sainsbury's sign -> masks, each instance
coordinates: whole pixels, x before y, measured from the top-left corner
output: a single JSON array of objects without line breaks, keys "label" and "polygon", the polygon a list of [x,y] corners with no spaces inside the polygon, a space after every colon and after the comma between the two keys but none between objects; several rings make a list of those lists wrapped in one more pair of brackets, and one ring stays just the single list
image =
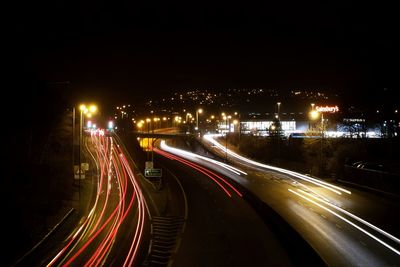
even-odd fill
[{"label": "sainsbury's sign", "polygon": [[316,110],[319,112],[325,113],[323,112],[335,113],[339,111],[339,109],[337,105],[335,106],[316,106]]}]

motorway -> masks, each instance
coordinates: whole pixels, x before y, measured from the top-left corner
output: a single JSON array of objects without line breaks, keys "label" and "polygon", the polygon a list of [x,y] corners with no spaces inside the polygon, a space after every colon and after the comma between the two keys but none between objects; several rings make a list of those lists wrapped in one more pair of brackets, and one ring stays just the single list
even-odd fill
[{"label": "motorway", "polygon": [[400,240],[379,225],[372,224],[368,218],[365,206],[371,204],[371,208],[378,208],[372,199],[368,200],[367,195],[361,192],[329,183],[301,174],[252,161],[241,156],[229,150],[225,151],[225,147],[214,140],[212,136],[205,136],[206,141],[213,144],[213,149],[223,157],[227,151],[230,161],[235,167],[182,150],[168,146],[165,142],[161,142],[161,150],[217,172],[251,192],[275,211],[298,232],[319,255],[328,266],[400,266]]},{"label": "motorway", "polygon": [[173,266],[275,266],[295,266],[276,235],[264,223],[255,211],[243,198],[242,192],[222,176],[206,168],[159,149],[153,149],[158,155],[155,160],[165,169],[173,170],[173,175],[180,183],[184,192],[187,210],[185,230],[181,238],[179,249],[173,258]]},{"label": "motorway", "polygon": [[47,264],[47,266],[107,266],[111,265],[120,266],[132,266],[141,261],[139,254],[141,244],[143,240],[145,226],[148,219],[145,201],[137,180],[130,167],[124,151],[113,137],[92,135],[90,139],[90,144],[87,148],[97,166],[98,175],[97,184],[97,191],[94,197],[90,212],[80,223],[73,232],[63,243],[58,251]]}]

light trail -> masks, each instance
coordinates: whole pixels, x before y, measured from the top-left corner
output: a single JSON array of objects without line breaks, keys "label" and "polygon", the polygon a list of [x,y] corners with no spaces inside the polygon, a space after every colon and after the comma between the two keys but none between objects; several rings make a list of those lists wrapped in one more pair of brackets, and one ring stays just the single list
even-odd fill
[{"label": "light trail", "polygon": [[323,209],[337,217],[352,226],[359,230],[370,237],[389,249],[398,255],[400,255],[400,251],[397,250],[371,233],[359,226],[344,217],[332,210],[322,205],[311,199],[306,196],[292,190],[293,189],[288,189],[288,191],[310,202]]},{"label": "light trail", "polygon": [[271,170],[290,175],[306,181],[325,188],[340,195],[344,192],[344,193],[351,194],[351,191],[329,183],[313,178],[307,176],[296,172],[277,167],[272,166],[270,165],[264,164],[251,160],[239,155],[232,151],[226,148],[220,144],[213,138],[216,136],[220,136],[222,135],[217,135],[204,135],[204,139],[210,142],[223,151],[236,158],[247,163],[260,167]]},{"label": "light trail", "polygon": [[156,153],[159,153],[170,158],[177,160],[201,172],[218,184],[231,198],[231,195],[225,187],[214,178],[215,177],[217,178],[230,188],[240,197],[242,197],[242,194],[231,184],[225,179],[221,177],[221,176],[202,166],[182,158],[162,150],[156,149],[155,148]]},{"label": "light trail", "polygon": [[190,163],[187,161],[174,155],[167,153],[167,152],[156,149],[154,151],[159,154],[171,159],[176,160],[196,170],[202,173],[208,177],[216,183],[229,197],[231,197],[231,193],[220,183],[211,175],[205,171],[198,167],[194,164]]},{"label": "light trail", "polygon": [[199,158],[206,161],[213,163],[222,167],[238,175],[242,174],[247,175],[247,173],[237,168],[225,163],[212,159],[193,153],[183,150],[175,148],[168,146],[164,140],[163,139],[160,143],[160,148],[166,151],[168,151],[174,154],[180,154],[185,155],[196,158]]},{"label": "light trail", "polygon": [[[100,171],[97,187],[96,198],[88,216],[72,237],[68,241],[65,247],[51,260],[47,266],[57,265],[68,266],[72,265],[79,261],[82,266],[89,267],[103,265],[106,261],[116,241],[117,236],[122,224],[130,213],[135,219],[135,214],[139,215],[135,220],[135,228],[130,228],[133,233],[128,235],[132,237],[131,245],[127,247],[126,258],[122,259],[124,266],[132,266],[137,257],[137,253],[142,240],[145,221],[145,210],[146,204],[138,183],[122,150],[119,145],[115,145],[113,137],[101,137],[92,135],[91,139],[95,156],[88,150],[94,159]],[[111,194],[113,194],[114,201],[110,201]],[[114,181],[118,186],[113,186]],[[128,188],[132,189],[128,194]],[[131,209],[135,205],[135,209]]]},{"label": "light trail", "polygon": [[396,237],[374,225],[359,217],[354,214],[335,205],[327,201],[309,193],[304,191],[300,189],[297,190],[300,191],[300,192],[325,204],[349,216],[363,224],[371,228],[390,239],[400,244],[400,240]]}]

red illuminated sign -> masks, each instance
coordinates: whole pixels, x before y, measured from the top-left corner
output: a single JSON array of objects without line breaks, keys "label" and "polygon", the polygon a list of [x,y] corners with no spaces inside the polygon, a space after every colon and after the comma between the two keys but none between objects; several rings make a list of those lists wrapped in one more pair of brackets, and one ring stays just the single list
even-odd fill
[{"label": "red illuminated sign", "polygon": [[319,112],[325,113],[323,112],[335,113],[339,111],[339,110],[338,106],[316,106],[316,110]]}]

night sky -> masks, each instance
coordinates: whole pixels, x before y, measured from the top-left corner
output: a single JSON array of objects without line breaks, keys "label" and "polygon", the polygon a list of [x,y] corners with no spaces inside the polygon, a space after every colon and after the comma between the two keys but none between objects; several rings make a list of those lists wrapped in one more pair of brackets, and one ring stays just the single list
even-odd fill
[{"label": "night sky", "polygon": [[[325,88],[368,98],[367,90],[397,89],[398,81],[395,77],[395,64],[398,52],[395,43],[397,33],[395,8],[385,3],[363,1],[266,1],[259,3],[224,1],[191,1],[181,2],[159,1],[62,1],[26,1],[11,4],[9,14],[8,63],[14,87],[16,81],[32,79],[46,84],[68,99],[97,99],[102,104],[113,104],[129,99],[133,102],[177,89],[193,88],[272,87],[285,89],[298,88]],[[69,85],[53,86],[67,80]]]}]

